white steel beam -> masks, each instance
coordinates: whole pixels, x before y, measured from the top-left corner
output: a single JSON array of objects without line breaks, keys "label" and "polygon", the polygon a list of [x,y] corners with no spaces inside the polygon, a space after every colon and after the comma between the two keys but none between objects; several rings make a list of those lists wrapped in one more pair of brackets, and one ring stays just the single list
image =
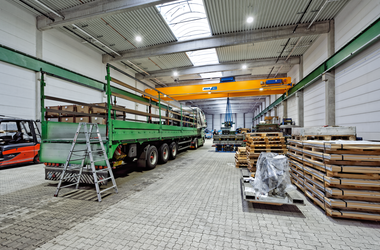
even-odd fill
[{"label": "white steel beam", "polygon": [[48,18],[44,16],[38,17],[37,22],[37,28],[42,31],[42,30],[46,30],[72,24],[78,22],[80,22],[95,18],[98,18],[106,16],[139,9],[166,3],[174,1],[175,0],[116,0],[112,1],[106,0],[100,0],[96,1],[90,2],[84,4],[60,11],[60,15],[64,17],[54,16],[55,21],[53,21]]},{"label": "white steel beam", "polygon": [[295,32],[293,32],[295,25],[284,26],[250,31],[248,32],[242,32],[220,35],[197,39],[163,44],[144,48],[140,48],[125,52],[120,56],[113,58],[108,55],[103,55],[103,63],[107,63],[112,61],[131,60],[169,54],[193,51],[214,48],[260,42],[264,42],[282,39],[328,33],[330,25],[328,21],[315,23],[310,29],[307,29],[308,24],[300,24]]},{"label": "white steel beam", "polygon": [[[204,73],[208,73],[220,71],[224,71],[241,70],[243,73],[246,72],[245,74],[250,73],[250,68],[263,67],[269,67],[281,65],[294,65],[300,63],[299,57],[292,57],[287,60],[285,58],[279,59],[277,63],[275,58],[252,60],[235,62],[215,64],[215,65],[194,66],[186,67],[179,68],[175,70],[179,76],[195,74]],[[164,69],[166,70],[153,71],[149,71],[150,75],[146,76],[139,74],[135,77],[138,79],[152,79],[161,77],[172,76],[174,69]],[[242,64],[245,64],[247,67],[247,69],[242,70]]]}]

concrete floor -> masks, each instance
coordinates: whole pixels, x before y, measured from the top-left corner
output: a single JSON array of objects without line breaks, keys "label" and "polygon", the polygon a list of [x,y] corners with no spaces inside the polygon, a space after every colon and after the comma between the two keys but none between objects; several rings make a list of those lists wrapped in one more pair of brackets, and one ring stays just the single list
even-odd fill
[{"label": "concrete floor", "polygon": [[[380,224],[375,222],[335,219],[325,216],[319,208],[307,201],[305,206],[272,206],[251,204],[242,200],[239,182],[240,171],[234,167],[234,153],[216,153],[211,146],[211,141],[207,141],[206,145],[195,151],[190,150],[179,154],[177,159],[150,171],[143,171],[133,167],[117,173],[117,182],[120,193],[108,196],[101,203],[73,198],[61,197],[70,190],[61,191],[60,197],[53,197],[56,187],[56,182],[45,181],[43,165],[33,165],[0,170],[0,249],[233,249],[379,249],[380,235]],[[88,186],[81,189],[85,192],[92,192],[94,186]]]}]

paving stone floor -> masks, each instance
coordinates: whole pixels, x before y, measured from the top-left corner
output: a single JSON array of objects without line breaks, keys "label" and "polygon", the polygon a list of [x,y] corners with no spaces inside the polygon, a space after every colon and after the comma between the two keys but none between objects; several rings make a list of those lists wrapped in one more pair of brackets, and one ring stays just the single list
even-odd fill
[{"label": "paving stone floor", "polygon": [[[57,183],[43,180],[44,170],[42,165],[34,165],[0,170],[0,249],[380,249],[380,224],[375,222],[335,219],[325,216],[319,208],[307,201],[305,206],[274,206],[251,204],[242,200],[239,182],[240,172],[234,166],[234,153],[216,153],[211,146],[211,141],[207,141],[206,145],[195,151],[190,150],[179,154],[177,159],[150,171],[144,171],[133,167],[117,173],[119,193],[106,197],[101,203],[62,197],[71,190],[61,191],[61,198],[53,196]],[[83,189],[94,189],[91,185]]]}]

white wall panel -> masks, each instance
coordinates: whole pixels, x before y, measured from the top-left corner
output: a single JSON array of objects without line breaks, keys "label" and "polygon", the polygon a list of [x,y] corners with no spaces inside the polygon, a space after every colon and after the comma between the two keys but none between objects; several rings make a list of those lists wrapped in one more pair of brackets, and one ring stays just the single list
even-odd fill
[{"label": "white wall panel", "polygon": [[7,1],[2,0],[0,6],[0,44],[7,46],[25,53],[36,57],[36,20],[34,15],[22,9]]},{"label": "white wall panel", "polygon": [[0,115],[6,115],[16,117],[31,119],[35,119],[36,111],[36,89],[35,85],[36,81],[36,77],[34,72],[5,63],[0,62]]},{"label": "white wall panel", "polygon": [[251,128],[252,125],[253,113],[246,113],[245,116],[245,123],[244,128]]},{"label": "white wall panel", "polygon": [[367,139],[380,139],[380,65],[380,42],[377,42],[346,63],[340,66],[336,70],[336,124],[342,126],[356,126],[358,136]]},{"label": "white wall panel", "polygon": [[[309,49],[304,53],[303,60],[303,77],[305,77],[306,76],[316,68],[328,58],[327,49],[327,34],[321,34],[315,41]],[[298,79],[298,81],[302,80],[303,79]]]},{"label": "white wall panel", "polygon": [[104,82],[106,71],[105,65],[101,63],[102,61],[102,57],[100,53],[98,53],[84,45],[58,30],[52,30],[44,31],[43,36],[44,41],[43,44],[43,59],[47,61],[58,65],[82,74],[98,80]]},{"label": "white wall panel", "polygon": [[[244,116],[243,118],[244,114],[242,113],[237,113],[237,121],[235,121],[235,128],[239,128],[240,127],[244,128]],[[235,114],[234,115],[235,117]]]},{"label": "white wall panel", "polygon": [[293,84],[297,83],[301,80],[303,79],[299,79],[299,64],[295,64],[287,74],[288,77],[292,77],[291,78]]},{"label": "white wall panel", "polygon": [[277,114],[279,118],[279,122],[282,122],[283,117],[284,119],[283,114],[283,105],[281,102],[281,104],[277,106]]},{"label": "white wall panel", "polygon": [[214,117],[214,125],[213,129],[218,130],[222,129],[221,128],[221,123],[220,116],[219,114],[215,114]]},{"label": "white wall panel", "polygon": [[366,0],[364,1],[349,1],[348,3],[336,17],[335,20],[335,47],[336,51],[338,50],[357,35],[365,28],[372,23],[378,18],[380,17],[380,0]]},{"label": "white wall panel", "polygon": [[325,83],[320,80],[304,89],[304,126],[316,126],[325,125]]},{"label": "white wall panel", "polygon": [[212,130],[213,129],[212,126],[213,121],[212,120],[212,115],[206,115],[207,127],[207,129]]},{"label": "white wall panel", "polygon": [[287,109],[288,117],[286,118],[292,118],[292,122],[293,120],[297,126],[298,124],[298,108],[296,95],[292,95],[287,101]]}]

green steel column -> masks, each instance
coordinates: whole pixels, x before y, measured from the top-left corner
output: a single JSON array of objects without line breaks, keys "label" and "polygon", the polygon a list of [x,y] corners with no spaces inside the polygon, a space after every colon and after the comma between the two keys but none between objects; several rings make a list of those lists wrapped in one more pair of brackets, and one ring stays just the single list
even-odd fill
[{"label": "green steel column", "polygon": [[158,93],[159,105],[159,122],[160,124],[159,129],[160,139],[162,139],[162,129],[161,114],[161,104],[160,93]]},{"label": "green steel column", "polygon": [[46,84],[44,80],[44,74],[41,69],[40,89],[40,93],[41,113],[41,130],[42,134],[41,138],[42,140],[47,138],[47,122],[45,119],[45,114],[46,110],[44,102],[44,97],[45,99],[44,93],[44,89],[46,85]]},{"label": "green steel column", "polygon": [[182,104],[180,104],[181,112],[181,127],[183,127],[183,115],[182,108]]},{"label": "green steel column", "polygon": [[107,69],[107,74],[106,78],[107,84],[106,92],[107,96],[107,119],[108,139],[108,143],[107,152],[109,160],[111,157],[112,159],[112,154],[111,156],[112,151],[110,150],[108,150],[112,147],[113,141],[113,129],[111,117],[111,88],[110,81],[111,83],[110,68],[108,64],[107,63],[106,71]]}]

